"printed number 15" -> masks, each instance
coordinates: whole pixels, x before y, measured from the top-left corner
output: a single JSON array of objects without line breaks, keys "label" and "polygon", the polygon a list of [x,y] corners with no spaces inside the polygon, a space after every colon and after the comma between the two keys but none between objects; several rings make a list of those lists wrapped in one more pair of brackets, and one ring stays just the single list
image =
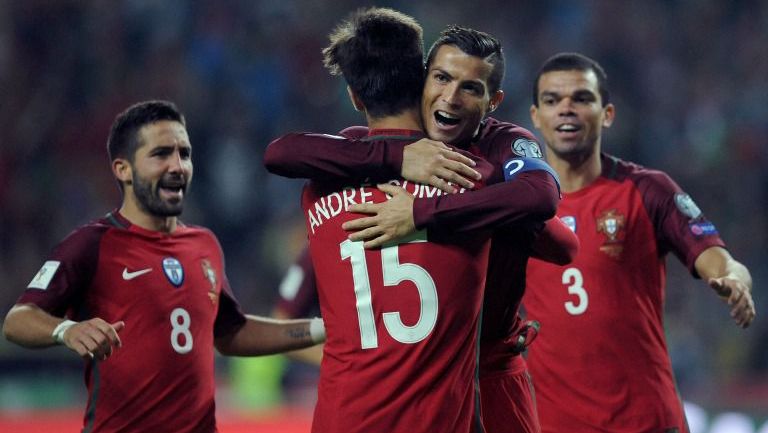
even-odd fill
[{"label": "printed number 15", "polygon": [[[400,263],[398,255],[398,245],[384,247],[381,251],[383,286],[396,286],[403,281],[412,281],[416,286],[420,302],[420,315],[416,324],[412,326],[403,325],[399,312],[386,312],[382,315],[386,330],[394,339],[402,343],[411,344],[416,343],[426,338],[433,330],[437,321],[438,309],[438,300],[436,286],[433,279],[427,271],[419,265],[411,263]],[[339,244],[342,261],[349,259],[352,267],[356,305],[360,331],[362,349],[370,349],[379,347],[375,318],[372,306],[372,294],[370,281],[363,242],[347,240]]]}]

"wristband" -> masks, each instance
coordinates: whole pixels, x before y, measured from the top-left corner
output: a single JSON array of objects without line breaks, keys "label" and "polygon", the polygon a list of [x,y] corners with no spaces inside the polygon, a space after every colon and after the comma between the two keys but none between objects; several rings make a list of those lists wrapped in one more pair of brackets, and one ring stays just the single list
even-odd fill
[{"label": "wristband", "polygon": [[316,344],[324,342],[326,339],[326,335],[323,318],[310,318],[309,329],[310,335],[312,342]]},{"label": "wristband", "polygon": [[74,321],[67,319],[58,324],[54,329],[52,333],[52,337],[57,344],[64,344],[63,337],[64,334],[69,328],[78,323]]}]

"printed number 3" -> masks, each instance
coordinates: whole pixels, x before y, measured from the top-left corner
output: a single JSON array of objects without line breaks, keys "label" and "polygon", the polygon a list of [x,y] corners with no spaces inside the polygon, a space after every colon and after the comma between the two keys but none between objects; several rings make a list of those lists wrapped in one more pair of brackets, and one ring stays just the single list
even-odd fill
[{"label": "printed number 3", "polygon": [[[170,338],[172,347],[177,352],[181,354],[189,353],[193,347],[193,339],[189,329],[191,324],[191,319],[189,313],[183,308],[175,308],[170,315],[170,320],[172,328],[171,336]],[[183,336],[183,343],[179,341],[181,336]]]},{"label": "printed number 3", "polygon": [[588,304],[588,295],[583,285],[583,278],[581,272],[576,268],[567,268],[562,275],[562,283],[568,285],[568,294],[578,296],[578,301],[575,305],[571,300],[564,303],[566,311],[572,315],[578,315],[582,314],[587,310]]},{"label": "printed number 3", "polygon": [[[438,300],[436,287],[433,279],[425,269],[413,263],[400,263],[398,255],[398,245],[386,247],[381,250],[383,279],[384,286],[395,286],[404,281],[412,281],[415,285],[419,295],[421,306],[421,313],[416,324],[412,326],[408,326],[402,323],[399,312],[383,312],[383,319],[385,327],[390,335],[396,340],[402,343],[411,344],[416,343],[426,338],[433,330],[437,321],[438,309]],[[364,350],[378,347],[378,339],[374,314],[372,306],[372,295],[363,243],[346,240],[340,244],[340,251],[342,260],[350,259],[352,269],[357,312],[361,337],[361,345]]]}]

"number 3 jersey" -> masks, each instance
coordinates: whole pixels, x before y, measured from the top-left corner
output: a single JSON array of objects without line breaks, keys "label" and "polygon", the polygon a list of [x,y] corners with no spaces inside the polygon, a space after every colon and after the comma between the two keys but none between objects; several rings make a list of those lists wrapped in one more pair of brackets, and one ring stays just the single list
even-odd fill
[{"label": "number 3 jersey", "polygon": [[[363,242],[351,242],[341,224],[365,216],[347,211],[351,204],[384,202],[388,198],[373,185],[362,183],[348,185],[314,181],[307,184],[302,199],[322,314],[327,332],[312,430],[316,433],[387,433],[470,432],[477,427],[475,375],[480,312],[489,250],[488,235],[433,237],[430,233],[420,232],[398,244],[372,250],[363,249]],[[437,193],[434,188],[399,180],[393,181],[415,195]],[[404,146],[415,138],[403,137]]]},{"label": "number 3 jersey", "polygon": [[682,406],[676,391],[663,328],[663,309],[666,272],[665,257],[671,250],[695,276],[694,263],[700,253],[711,246],[724,246],[713,225],[707,221],[691,199],[664,173],[602,155],[603,172],[592,184],[578,191],[565,194],[556,214],[579,236],[580,248],[572,264],[560,267],[537,260],[528,261],[527,288],[523,301],[528,317],[541,322],[541,331],[529,354],[528,363],[536,390],[537,405],[543,432],[648,432],[685,431]]},{"label": "number 3 jersey", "polygon": [[83,432],[139,432],[160,431],[212,433],[216,431],[214,396],[214,337],[234,333],[246,322],[230,289],[225,275],[222,251],[215,236],[206,229],[180,224],[172,234],[150,231],[131,224],[116,212],[78,229],[58,245],[17,302],[31,303],[56,316],[67,316],[78,321],[99,317],[109,323],[124,321],[126,326],[119,334],[122,344],[106,361],[87,361],[85,379],[89,394]]}]

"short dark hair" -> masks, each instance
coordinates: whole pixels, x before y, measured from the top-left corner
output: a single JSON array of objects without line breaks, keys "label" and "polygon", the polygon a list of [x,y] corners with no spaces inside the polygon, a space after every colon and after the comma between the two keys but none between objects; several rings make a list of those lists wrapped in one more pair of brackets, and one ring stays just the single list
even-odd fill
[{"label": "short dark hair", "polygon": [[330,34],[330,45],[323,50],[324,63],[333,75],[341,74],[353,91],[365,106],[367,113],[373,117],[380,117],[399,114],[404,110],[419,105],[424,84],[423,55],[423,30],[414,18],[391,9],[383,8],[359,9],[353,13]]},{"label": "short dark hair", "polygon": [[133,163],[136,150],[140,147],[138,132],[144,126],[163,120],[176,121],[186,126],[185,118],[173,102],[159,100],[151,100],[134,104],[118,115],[112,125],[107,143],[108,159],[113,162],[116,158],[125,158]]},{"label": "short dark hair", "polygon": [[482,58],[494,66],[488,81],[489,92],[492,94],[500,90],[505,72],[505,63],[504,54],[499,40],[487,33],[468,28],[461,27],[456,25],[449,25],[440,34],[438,38],[431,47],[428,54],[426,64],[428,70],[439,48],[444,45],[454,45],[466,54]]},{"label": "short dark hair", "polygon": [[568,71],[572,70],[583,71],[593,71],[597,77],[598,83],[598,90],[601,97],[601,101],[603,106],[607,105],[610,101],[610,95],[607,83],[607,75],[601,65],[596,61],[582,54],[565,52],[556,54],[545,61],[539,70],[533,84],[533,104],[538,107],[538,101],[539,81],[541,76],[547,72],[558,71]]}]

